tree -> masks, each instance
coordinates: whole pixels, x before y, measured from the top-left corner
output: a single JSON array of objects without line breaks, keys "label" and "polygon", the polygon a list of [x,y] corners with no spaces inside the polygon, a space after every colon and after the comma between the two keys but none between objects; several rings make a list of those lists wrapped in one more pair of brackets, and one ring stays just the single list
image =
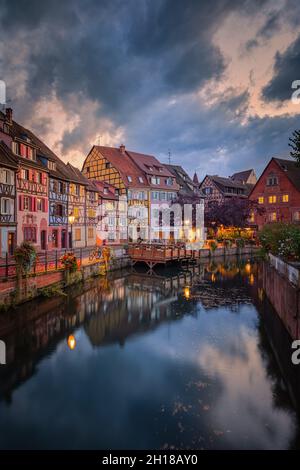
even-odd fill
[{"label": "tree", "polygon": [[226,200],[222,204],[215,201],[211,202],[205,211],[205,222],[206,226],[214,228],[220,225],[227,227],[236,227],[243,228],[248,226],[250,217],[253,211],[262,215],[264,209],[257,204],[257,202],[249,199],[243,199],[238,197],[234,197]]},{"label": "tree", "polygon": [[300,166],[300,130],[296,130],[292,133],[292,137],[289,138],[289,145],[292,149],[291,153],[290,151],[290,156],[294,158],[299,166]]}]

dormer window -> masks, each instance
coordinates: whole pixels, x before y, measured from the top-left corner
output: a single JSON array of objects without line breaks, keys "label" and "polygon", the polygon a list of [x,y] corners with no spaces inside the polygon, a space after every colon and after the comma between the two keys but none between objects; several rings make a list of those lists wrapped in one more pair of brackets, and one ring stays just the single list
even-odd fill
[{"label": "dormer window", "polygon": [[131,176],[127,176],[128,181],[131,182],[132,182],[132,177]]},{"label": "dormer window", "polygon": [[21,157],[26,158],[30,160],[35,160],[35,152],[33,148],[27,145],[20,142],[13,142],[13,150],[15,154]]},{"label": "dormer window", "polygon": [[151,177],[151,183],[155,185],[159,185],[160,183],[160,178],[158,177]]},{"label": "dormer window", "polygon": [[108,189],[109,188],[105,187],[104,186],[103,193],[107,195],[108,193]]},{"label": "dormer window", "polygon": [[48,160],[48,169],[54,171],[56,170],[56,162],[54,162],[50,160]]},{"label": "dormer window", "polygon": [[166,185],[171,186],[173,185],[173,178],[170,177],[165,180]]},{"label": "dormer window", "polygon": [[142,177],[140,176],[139,175],[138,179],[140,183],[144,183],[144,181]]}]

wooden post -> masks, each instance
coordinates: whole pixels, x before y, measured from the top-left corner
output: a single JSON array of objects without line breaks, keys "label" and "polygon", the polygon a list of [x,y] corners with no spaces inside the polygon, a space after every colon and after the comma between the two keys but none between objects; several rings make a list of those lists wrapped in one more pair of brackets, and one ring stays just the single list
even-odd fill
[{"label": "wooden post", "polygon": [[6,260],[5,275],[7,279],[8,277],[8,252],[6,252]]},{"label": "wooden post", "polygon": [[47,249],[45,252],[45,272],[47,272],[48,266]]}]

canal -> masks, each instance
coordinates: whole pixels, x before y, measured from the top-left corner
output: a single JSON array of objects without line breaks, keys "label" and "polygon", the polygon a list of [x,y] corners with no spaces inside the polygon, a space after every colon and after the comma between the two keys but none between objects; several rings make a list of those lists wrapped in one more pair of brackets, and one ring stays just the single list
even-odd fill
[{"label": "canal", "polygon": [[291,365],[291,340],[266,298],[260,284],[260,264],[249,260],[230,259],[225,262],[214,262],[179,270],[157,271],[154,277],[141,271],[116,273],[107,278],[96,278],[83,285],[75,285],[66,296],[32,301],[13,311],[0,315],[0,339],[6,342],[7,365],[0,365],[0,448],[5,449],[289,449],[300,448],[300,366]]}]

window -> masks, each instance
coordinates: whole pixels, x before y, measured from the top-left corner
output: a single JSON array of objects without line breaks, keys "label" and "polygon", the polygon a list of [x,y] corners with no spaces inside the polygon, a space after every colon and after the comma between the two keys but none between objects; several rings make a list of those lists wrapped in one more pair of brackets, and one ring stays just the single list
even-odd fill
[{"label": "window", "polygon": [[267,178],[267,185],[269,186],[273,186],[278,185],[278,177],[273,175]]},{"label": "window", "polygon": [[35,154],[33,148],[29,147],[29,146],[19,142],[14,142],[13,145],[13,149],[15,154],[24,158],[30,159],[31,160],[35,160]]},{"label": "window", "polygon": [[37,241],[36,234],[36,227],[24,227],[24,241],[33,242],[35,243]]},{"label": "window", "polygon": [[76,196],[79,196],[80,192],[80,188],[79,185],[76,184],[75,187],[75,192]]},{"label": "window", "polygon": [[144,183],[144,181],[142,177],[140,176],[139,175],[138,179],[140,183]]},{"label": "window", "polygon": [[81,241],[81,230],[80,228],[76,228],[75,231],[75,241]]},{"label": "window", "polygon": [[166,185],[171,186],[173,185],[173,178],[170,177],[165,180]]},{"label": "window", "polygon": [[1,181],[6,184],[13,184],[13,176],[11,172],[7,169],[2,169],[1,172]]},{"label": "window", "polygon": [[36,203],[37,211],[44,211],[44,199],[40,198],[37,198]]},{"label": "window", "polygon": [[88,230],[88,238],[90,239],[94,238],[94,229],[93,227],[89,227]]},{"label": "window", "polygon": [[158,177],[151,177],[151,183],[155,185],[159,185],[160,183],[160,178]]},{"label": "window", "polygon": [[268,200],[270,204],[275,203],[276,203],[277,198],[276,195],[271,195],[273,196],[269,196]]},{"label": "window", "polygon": [[21,175],[22,173],[22,179],[29,181],[29,170],[27,169],[23,169]]},{"label": "window", "polygon": [[115,222],[114,217],[109,217],[108,220],[108,225],[110,226],[114,226],[115,224]]},{"label": "window", "polygon": [[75,218],[79,218],[79,208],[78,207],[74,207],[73,214]]},{"label": "window", "polygon": [[41,172],[38,172],[37,175],[37,181],[39,184],[43,184],[43,176]]},{"label": "window", "polygon": [[210,187],[206,187],[203,189],[203,193],[207,195],[211,195],[213,193],[213,189]]},{"label": "window", "polygon": [[132,182],[132,177],[131,176],[127,176],[128,181],[131,182]]},{"label": "window", "polygon": [[166,193],[165,192],[161,192],[160,195],[160,200],[163,200],[161,201],[166,200]]},{"label": "window", "polygon": [[88,217],[91,218],[95,218],[96,216],[96,211],[94,209],[90,208],[88,210]]},{"label": "window", "polygon": [[140,200],[144,200],[145,198],[145,194],[142,190],[141,193],[140,191],[138,195]]},{"label": "window", "polygon": [[159,193],[156,191],[151,193],[152,199],[153,200],[158,200],[159,198]]},{"label": "window", "polygon": [[253,223],[255,222],[255,218],[254,213],[255,212],[251,211],[249,219],[250,222]]},{"label": "window", "polygon": [[65,183],[64,183],[60,181],[58,183],[58,190],[60,194],[65,194],[66,190],[66,186]]},{"label": "window", "polygon": [[274,222],[277,220],[277,216],[276,212],[273,212],[269,214],[269,221]]},{"label": "window", "polygon": [[107,169],[111,168],[111,166],[110,162],[106,162],[105,164],[105,168]]},{"label": "window", "polygon": [[48,160],[48,166],[49,170],[55,171],[56,169],[56,162],[54,162],[50,160]]},{"label": "window", "polygon": [[263,204],[264,202],[264,198],[265,197],[262,196],[258,197],[258,202],[259,204]]},{"label": "window", "polygon": [[31,200],[28,196],[24,196],[23,201],[23,209],[26,210],[31,210]]},{"label": "window", "polygon": [[61,217],[64,215],[64,206],[61,204],[57,204],[55,210],[55,215]]},{"label": "window", "polygon": [[6,198],[2,198],[1,205],[1,212],[3,215],[10,214],[11,214],[10,205],[10,199]]},{"label": "window", "polygon": [[289,202],[289,195],[288,194],[284,194],[282,197],[282,202]]},{"label": "window", "polygon": [[104,186],[103,193],[107,195],[108,193],[108,189],[109,188],[105,187]]}]

